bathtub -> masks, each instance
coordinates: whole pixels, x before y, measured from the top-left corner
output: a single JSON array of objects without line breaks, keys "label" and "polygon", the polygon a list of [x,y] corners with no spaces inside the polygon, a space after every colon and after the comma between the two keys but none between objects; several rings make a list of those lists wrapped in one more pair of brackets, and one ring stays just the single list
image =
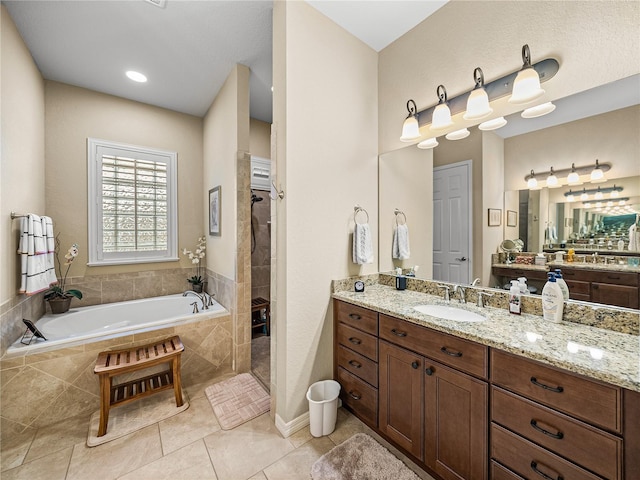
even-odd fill
[{"label": "bathtub", "polygon": [[[62,349],[139,333],[211,319],[229,314],[228,310],[214,300],[214,305],[205,310],[202,309],[202,302],[196,297],[191,295],[186,297],[177,294],[165,296],[85,307],[73,308],[63,314],[47,314],[36,322],[36,326],[47,340],[34,338],[29,346],[22,344],[19,339],[6,350],[5,358]],[[192,313],[194,300],[198,302],[200,313]]]}]

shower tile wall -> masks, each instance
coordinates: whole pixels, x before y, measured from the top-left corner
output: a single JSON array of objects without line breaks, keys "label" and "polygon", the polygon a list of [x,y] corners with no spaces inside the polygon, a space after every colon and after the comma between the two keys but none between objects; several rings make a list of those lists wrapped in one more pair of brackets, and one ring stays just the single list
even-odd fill
[{"label": "shower tile wall", "polygon": [[270,205],[269,192],[264,191],[254,190],[254,193],[263,200],[253,204],[252,220],[255,236],[255,248],[251,256],[251,271],[252,275],[251,286],[251,298],[261,297],[270,300],[270,265],[271,261],[270,216]]}]

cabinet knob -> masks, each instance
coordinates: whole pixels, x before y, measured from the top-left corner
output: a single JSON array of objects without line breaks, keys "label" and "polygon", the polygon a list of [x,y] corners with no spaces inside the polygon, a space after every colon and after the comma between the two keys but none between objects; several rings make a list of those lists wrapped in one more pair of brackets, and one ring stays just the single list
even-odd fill
[{"label": "cabinet knob", "polygon": [[431,369],[430,367],[426,369],[425,372],[428,376],[431,376],[433,373],[432,367]]},{"label": "cabinet knob", "polygon": [[419,362],[417,361],[413,361],[411,364],[412,368],[416,369],[419,368]]}]

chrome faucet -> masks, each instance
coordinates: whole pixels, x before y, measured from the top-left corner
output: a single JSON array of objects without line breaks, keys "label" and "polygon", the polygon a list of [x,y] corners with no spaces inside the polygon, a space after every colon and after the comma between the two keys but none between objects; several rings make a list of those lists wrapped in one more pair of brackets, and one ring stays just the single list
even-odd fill
[{"label": "chrome faucet", "polygon": [[460,297],[459,299],[459,303],[466,303],[466,288],[461,285],[455,285],[453,291],[453,293],[459,292]]},{"label": "chrome faucet", "polygon": [[475,278],[471,284],[471,286],[475,286],[479,285],[481,280],[479,279],[481,278]]},{"label": "chrome faucet", "polygon": [[[184,298],[185,297],[189,295],[193,295],[200,299],[202,303],[202,308],[205,310],[209,308],[209,303],[206,299],[205,293],[201,294],[200,294],[192,290],[188,290],[183,293]],[[196,313],[198,312],[193,312]]]},{"label": "chrome faucet", "polygon": [[596,264],[597,263],[599,262],[597,260],[598,256],[598,252],[596,252],[592,254],[592,263]]},{"label": "chrome faucet", "polygon": [[481,291],[476,292],[478,296],[477,305],[479,307],[484,309],[485,305],[484,297],[491,297],[494,295],[489,293]]},{"label": "chrome faucet", "polygon": [[445,302],[449,302],[450,300],[450,288],[452,288],[448,285],[439,284],[438,287],[444,289],[444,297],[443,297]]}]

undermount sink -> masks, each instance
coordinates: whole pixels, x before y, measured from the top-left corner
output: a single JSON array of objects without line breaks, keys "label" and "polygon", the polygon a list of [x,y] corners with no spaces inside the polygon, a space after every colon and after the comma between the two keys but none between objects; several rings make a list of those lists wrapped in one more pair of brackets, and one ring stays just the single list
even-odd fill
[{"label": "undermount sink", "polygon": [[486,320],[484,316],[470,311],[453,306],[437,305],[428,304],[424,305],[413,306],[414,310],[431,316],[448,320],[463,322],[480,322]]}]

